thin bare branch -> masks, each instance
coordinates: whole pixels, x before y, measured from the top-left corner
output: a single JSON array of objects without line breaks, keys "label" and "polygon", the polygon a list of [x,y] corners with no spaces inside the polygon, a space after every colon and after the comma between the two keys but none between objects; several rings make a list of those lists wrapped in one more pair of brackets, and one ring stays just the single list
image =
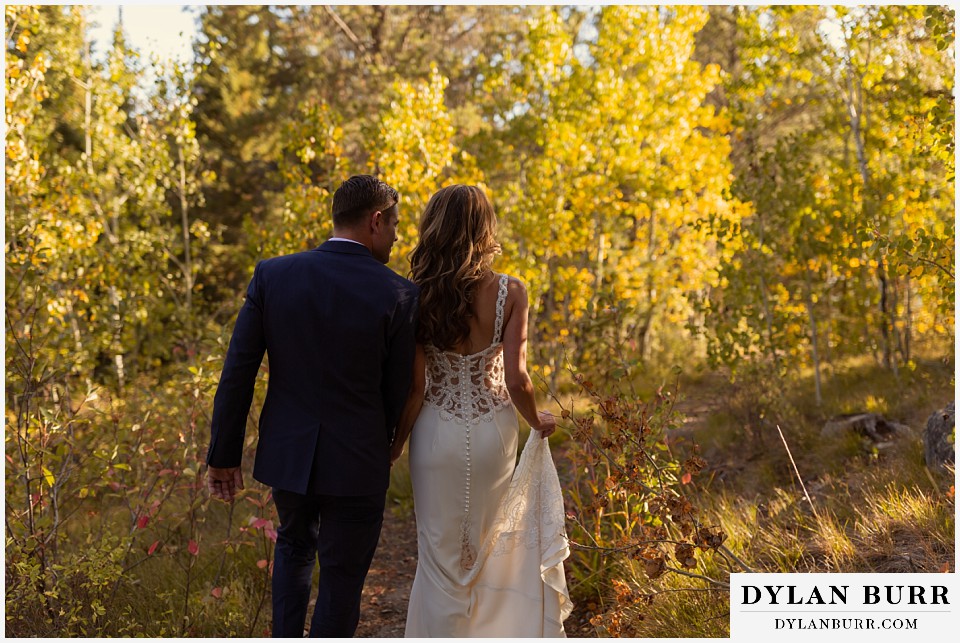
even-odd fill
[{"label": "thin bare branch", "polygon": [[688,572],[675,568],[667,566],[665,571],[705,581],[719,588],[724,588],[729,589],[729,583],[721,581],[699,574]]},{"label": "thin bare branch", "polygon": [[818,521],[822,521],[812,500],[808,493],[806,488],[800,475],[794,459],[780,427],[778,423],[776,427],[787,452],[789,458],[801,487],[806,498],[809,503],[814,514]]},{"label": "thin bare branch", "polygon": [[366,47],[352,30],[334,10],[330,5],[323,5],[324,10],[330,15],[334,22],[345,36],[355,45],[360,53],[365,56],[367,55]]}]

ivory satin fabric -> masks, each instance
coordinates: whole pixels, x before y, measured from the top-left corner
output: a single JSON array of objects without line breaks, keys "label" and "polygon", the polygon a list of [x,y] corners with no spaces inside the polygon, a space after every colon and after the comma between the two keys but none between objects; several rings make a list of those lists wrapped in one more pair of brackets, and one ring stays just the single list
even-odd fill
[{"label": "ivory satin fabric", "polygon": [[[408,607],[405,637],[565,637],[562,623],[572,609],[563,572],[563,560],[569,555],[560,485],[547,442],[533,430],[515,468],[514,464],[518,441],[518,421],[512,404],[493,412],[492,419],[469,425],[442,417],[439,409],[425,404],[410,437],[410,462],[418,535],[418,565]],[[465,534],[462,527],[465,515],[469,516]],[[465,546],[476,552],[465,556]]]}]

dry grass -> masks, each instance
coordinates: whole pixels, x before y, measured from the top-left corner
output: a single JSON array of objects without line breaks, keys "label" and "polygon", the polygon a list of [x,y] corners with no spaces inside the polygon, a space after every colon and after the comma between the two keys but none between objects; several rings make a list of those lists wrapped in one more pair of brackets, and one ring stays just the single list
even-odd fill
[{"label": "dry grass", "polygon": [[633,636],[640,638],[729,638],[729,607],[728,594],[726,590],[693,583],[687,578],[671,575],[660,582],[660,589],[650,605],[625,609],[625,618],[632,618],[635,625]]},{"label": "dry grass", "polygon": [[955,511],[953,499],[942,493],[925,491],[916,487],[905,489],[891,483],[882,492],[868,499],[865,507],[860,508],[855,530],[871,572],[939,572],[945,569],[954,570],[954,545]]},{"label": "dry grass", "polygon": [[[811,381],[803,379],[787,383],[779,399],[764,381],[741,381],[724,393],[725,403],[701,421],[697,435],[711,468],[700,480],[697,496],[703,523],[720,525],[727,537],[726,545],[758,572],[937,572],[955,569],[953,476],[936,476],[924,467],[921,438],[927,416],[953,398],[954,379],[952,349],[943,349],[943,357],[916,358],[914,367],[901,369],[899,377],[865,360],[850,361],[830,374],[825,383],[823,406],[814,404]],[[649,606],[629,609],[637,637],[728,637],[728,598],[724,591],[675,591],[691,587],[691,580],[669,575],[659,581],[660,592]],[[914,427],[914,435],[887,447],[878,447],[853,436],[830,442],[819,437],[824,422],[834,415],[862,411],[876,412]],[[808,502],[774,427],[780,422],[813,506]],[[625,580],[651,592],[651,584],[639,570],[624,568]],[[720,564],[704,557],[697,572],[708,572],[707,566]],[[686,396],[697,396],[697,384],[687,385]]]}]

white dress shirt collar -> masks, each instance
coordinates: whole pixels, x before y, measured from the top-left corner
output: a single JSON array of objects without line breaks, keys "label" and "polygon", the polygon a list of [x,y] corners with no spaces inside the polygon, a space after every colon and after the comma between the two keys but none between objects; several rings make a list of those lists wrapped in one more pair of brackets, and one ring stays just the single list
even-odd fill
[{"label": "white dress shirt collar", "polygon": [[343,238],[339,237],[333,237],[328,240],[331,241],[336,241],[349,242],[357,244],[363,246],[364,244],[352,239]]}]

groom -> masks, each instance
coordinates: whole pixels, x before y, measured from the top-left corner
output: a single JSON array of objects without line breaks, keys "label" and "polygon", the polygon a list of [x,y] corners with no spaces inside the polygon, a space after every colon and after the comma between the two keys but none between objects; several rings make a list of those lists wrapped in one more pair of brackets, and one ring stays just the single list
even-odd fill
[{"label": "groom", "polygon": [[243,486],[240,468],[246,422],[263,353],[268,353],[268,390],[260,416],[254,478],[270,487],[280,517],[272,582],[274,637],[302,637],[316,556],[320,564],[319,593],[310,629],[310,637],[352,637],[358,624],[361,590],[380,535],[390,468],[390,442],[409,388],[415,344],[414,335],[419,289],[386,267],[396,236],[399,197],[396,190],[372,176],[353,176],[340,186],[333,197],[333,238],[313,250],[258,262],[234,328],[214,402],[207,483],[212,496],[229,502]]}]

